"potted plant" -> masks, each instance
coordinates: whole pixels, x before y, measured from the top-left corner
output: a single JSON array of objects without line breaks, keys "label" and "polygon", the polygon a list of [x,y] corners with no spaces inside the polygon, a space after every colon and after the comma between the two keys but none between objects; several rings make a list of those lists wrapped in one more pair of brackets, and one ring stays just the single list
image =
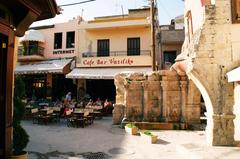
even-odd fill
[{"label": "potted plant", "polygon": [[125,125],[125,131],[130,134],[132,135],[136,135],[138,132],[138,127],[132,123],[129,123]]},{"label": "potted plant", "polygon": [[21,124],[21,120],[23,119],[25,112],[25,105],[22,101],[23,96],[24,98],[25,92],[25,87],[23,82],[20,77],[16,77],[15,80],[15,84],[13,102],[14,106],[13,125],[13,146],[12,159],[27,159],[27,153],[24,149],[29,141],[29,137],[25,130],[22,128]]},{"label": "potted plant", "polygon": [[152,143],[153,144],[157,142],[157,138],[158,136],[153,134],[153,133],[148,130],[143,130],[145,131],[140,132],[141,138],[147,141],[148,142]]}]

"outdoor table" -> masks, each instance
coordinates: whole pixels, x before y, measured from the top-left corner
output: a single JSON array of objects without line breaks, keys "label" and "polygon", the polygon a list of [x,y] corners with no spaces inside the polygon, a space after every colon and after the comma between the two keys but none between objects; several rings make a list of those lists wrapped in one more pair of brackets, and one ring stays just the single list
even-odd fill
[{"label": "outdoor table", "polygon": [[74,116],[79,117],[83,117],[84,116],[84,112],[80,111],[75,111],[73,112]]},{"label": "outdoor table", "polygon": [[94,118],[102,119],[102,113],[99,111],[94,111],[93,114],[94,114]]},{"label": "outdoor table", "polygon": [[48,108],[44,108],[39,110],[42,112],[46,112],[50,109]]}]

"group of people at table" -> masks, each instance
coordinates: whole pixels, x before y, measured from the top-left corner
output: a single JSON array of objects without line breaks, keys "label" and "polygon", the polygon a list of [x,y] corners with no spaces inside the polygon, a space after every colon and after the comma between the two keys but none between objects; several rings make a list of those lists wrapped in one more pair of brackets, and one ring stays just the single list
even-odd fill
[{"label": "group of people at table", "polygon": [[83,100],[79,103],[73,102],[71,99],[71,92],[68,92],[68,93],[65,98],[63,106],[61,113],[62,114],[63,112],[63,115],[66,111],[80,108],[85,109],[93,109],[95,111],[99,111],[104,114],[111,114],[113,109],[113,105],[112,102],[108,101],[108,99],[107,98],[104,102],[99,98],[97,98],[95,102],[91,99],[90,98],[88,102],[85,100]]},{"label": "group of people at table", "polygon": [[[36,114],[40,112],[43,114],[43,113],[48,116],[52,115],[53,113],[53,116],[59,116],[59,118],[62,117],[66,117],[71,115],[72,114],[84,116],[87,116],[91,114],[93,115],[94,113],[94,117],[98,117],[101,118],[103,114],[111,114],[113,109],[113,104],[106,99],[104,102],[99,99],[101,98],[97,98],[97,99],[94,103],[92,99],[91,100],[90,98],[88,102],[84,101],[82,101],[79,103],[71,99],[71,92],[68,92],[63,102],[56,102],[54,106],[53,107],[49,107],[48,105],[43,103],[39,106],[42,108],[38,109],[38,108],[33,109],[29,106],[27,107],[31,108],[31,112],[32,114]],[[39,116],[38,114],[38,119],[40,119]]]}]

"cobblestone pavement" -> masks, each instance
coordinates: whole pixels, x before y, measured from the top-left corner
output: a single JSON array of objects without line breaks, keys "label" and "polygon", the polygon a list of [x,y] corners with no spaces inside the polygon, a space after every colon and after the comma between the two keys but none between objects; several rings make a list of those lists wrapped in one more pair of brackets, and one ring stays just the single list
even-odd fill
[{"label": "cobblestone pavement", "polygon": [[94,121],[94,124],[84,128],[70,128],[66,126],[66,121],[62,119],[60,123],[55,123],[47,125],[42,125],[34,124],[30,121],[23,121],[22,124],[27,131],[30,137],[30,141],[26,149],[29,154],[29,159],[164,159],[193,158],[196,156],[209,159],[208,155],[217,156],[213,159],[218,159],[227,157],[227,159],[235,159],[236,154],[237,155],[236,159],[239,159],[240,153],[240,149],[236,148],[222,147],[222,149],[218,147],[210,147],[206,145],[205,132],[203,131],[154,131],[152,132],[158,135],[158,140],[157,144],[150,144],[145,141],[139,136],[134,136],[126,134],[124,130],[120,128],[116,125],[112,125],[112,117],[104,117],[103,119]]}]

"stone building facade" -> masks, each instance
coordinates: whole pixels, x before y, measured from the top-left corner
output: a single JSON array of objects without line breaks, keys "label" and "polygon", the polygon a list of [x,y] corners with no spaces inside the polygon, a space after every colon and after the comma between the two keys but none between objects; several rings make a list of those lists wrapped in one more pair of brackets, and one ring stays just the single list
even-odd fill
[{"label": "stone building facade", "polygon": [[210,145],[234,145],[237,139],[235,134],[239,134],[239,129],[234,129],[240,125],[235,125],[239,119],[239,113],[234,112],[239,105],[234,104],[234,85],[227,82],[226,73],[230,71],[237,66],[239,66],[239,62],[240,58],[239,53],[240,46],[239,43],[240,25],[236,22],[236,18],[234,12],[238,12],[240,8],[237,5],[238,0],[219,0],[197,1],[185,0],[185,33],[186,37],[182,49],[182,53],[177,57],[176,62],[172,67],[179,72],[186,72],[187,76],[191,79],[198,88],[203,96],[207,111],[207,125],[206,132],[207,140]]},{"label": "stone building facade", "polygon": [[[187,79],[185,73],[178,74],[174,71],[166,70],[162,70],[157,72],[153,72],[149,74],[137,73],[125,74],[127,73],[121,73],[115,76],[116,96],[116,105],[114,111],[115,111],[113,118],[115,124],[120,123],[123,116],[123,111],[119,111],[125,106],[125,117],[130,121],[143,122],[141,121],[150,122],[158,122],[181,123],[191,124],[200,122],[200,93],[193,83]],[[116,108],[116,107],[120,107],[120,109]]]},{"label": "stone building facade", "polygon": [[181,48],[184,41],[184,18],[182,14],[181,16],[179,16],[174,19],[172,19],[170,25],[160,25],[158,35],[157,33],[158,45],[158,51],[159,49],[157,56],[158,69],[169,69],[174,62],[175,58],[181,53]]}]

